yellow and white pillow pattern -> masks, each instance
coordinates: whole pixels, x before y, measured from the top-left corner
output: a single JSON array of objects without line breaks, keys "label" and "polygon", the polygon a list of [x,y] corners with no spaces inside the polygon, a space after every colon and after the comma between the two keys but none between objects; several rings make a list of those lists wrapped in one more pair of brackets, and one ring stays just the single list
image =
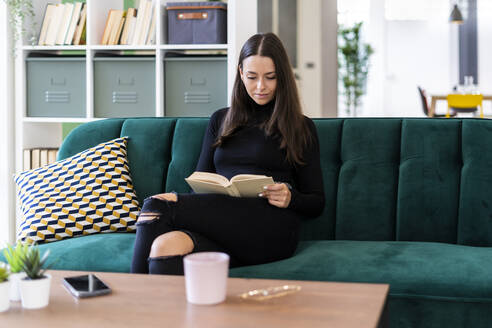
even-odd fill
[{"label": "yellow and white pillow pattern", "polygon": [[102,232],[135,231],[135,223],[139,213],[139,205],[133,187],[126,155],[127,151],[127,137],[122,137],[98,145],[64,160],[36,169],[20,173],[14,178],[18,188],[18,196],[20,200],[23,217],[20,227],[19,236],[23,241],[40,243],[54,241],[76,236],[87,235]]}]

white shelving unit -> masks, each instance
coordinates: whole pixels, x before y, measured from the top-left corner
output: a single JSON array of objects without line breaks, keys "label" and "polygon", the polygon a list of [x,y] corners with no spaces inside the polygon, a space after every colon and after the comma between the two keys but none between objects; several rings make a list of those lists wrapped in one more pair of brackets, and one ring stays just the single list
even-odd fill
[{"label": "white shelving unit", "polygon": [[[164,23],[165,6],[168,1],[162,0],[154,0],[154,6],[157,11],[156,38],[156,45],[140,45],[132,46],[124,45],[108,46],[99,44],[103,33],[109,9],[124,9],[124,0],[86,0],[87,12],[86,45],[72,46],[43,46],[31,45],[25,40],[19,43],[15,66],[16,114],[16,171],[20,172],[22,168],[22,154],[24,148],[49,147],[59,147],[62,141],[62,123],[83,123],[101,119],[94,117],[94,56],[100,51],[137,50],[151,50],[155,52],[155,70],[156,100],[155,117],[164,116],[164,81],[163,60],[167,51],[178,50],[226,50],[228,55],[227,64],[228,95],[230,95],[236,72],[238,54],[243,43],[257,31],[257,0],[228,0],[228,44],[186,44],[182,45],[166,44],[167,29]],[[85,51],[86,72],[86,112],[85,117],[72,118],[66,117],[28,117],[26,105],[26,58],[32,52],[51,52],[65,50],[80,50]],[[45,8],[47,3],[58,3],[62,0],[37,0],[33,2],[35,17],[35,21],[38,34],[41,27]]]}]

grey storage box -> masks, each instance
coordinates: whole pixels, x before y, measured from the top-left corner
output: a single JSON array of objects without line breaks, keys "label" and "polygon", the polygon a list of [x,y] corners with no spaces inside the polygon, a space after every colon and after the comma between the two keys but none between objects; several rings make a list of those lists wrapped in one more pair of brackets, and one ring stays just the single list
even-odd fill
[{"label": "grey storage box", "polygon": [[173,44],[227,44],[227,4],[220,2],[171,2],[167,4],[168,22],[168,43]]},{"label": "grey storage box", "polygon": [[195,117],[208,117],[216,110],[227,106],[227,61],[226,57],[193,57],[167,57],[164,59],[165,81],[165,116],[178,117],[188,116]]},{"label": "grey storage box", "polygon": [[154,57],[94,57],[94,116],[98,118],[121,117],[130,117],[155,116],[155,61]]},{"label": "grey storage box", "polygon": [[86,117],[86,61],[85,57],[30,57],[26,58],[27,104],[27,117]]}]

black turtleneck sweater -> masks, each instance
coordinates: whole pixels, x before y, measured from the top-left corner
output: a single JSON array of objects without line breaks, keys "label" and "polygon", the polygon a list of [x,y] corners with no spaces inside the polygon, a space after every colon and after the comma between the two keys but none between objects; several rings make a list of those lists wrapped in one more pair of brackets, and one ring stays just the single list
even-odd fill
[{"label": "black turtleneck sweater", "polygon": [[278,138],[272,136],[267,137],[259,125],[271,116],[273,109],[273,102],[262,106],[254,104],[253,109],[255,113],[253,120],[239,130],[221,146],[216,148],[212,147],[217,139],[220,128],[228,108],[220,109],[212,115],[204,137],[200,158],[196,170],[201,171],[217,173],[229,179],[238,174],[260,174],[270,176],[277,182],[287,182],[293,187],[291,191],[291,201],[288,208],[304,216],[315,217],[320,215],[324,206],[324,193],[320,163],[319,143],[314,123],[309,118],[304,117],[315,140],[304,152],[303,157],[304,165],[293,166],[287,161],[285,149],[281,149]]}]

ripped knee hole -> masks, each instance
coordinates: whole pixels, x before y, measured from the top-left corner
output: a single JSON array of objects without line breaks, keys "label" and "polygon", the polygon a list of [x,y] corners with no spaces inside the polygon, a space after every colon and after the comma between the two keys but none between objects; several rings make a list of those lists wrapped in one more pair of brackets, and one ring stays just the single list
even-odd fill
[{"label": "ripped knee hole", "polygon": [[159,214],[149,213],[141,213],[137,220],[137,224],[139,222],[152,221],[156,220],[159,218]]}]

